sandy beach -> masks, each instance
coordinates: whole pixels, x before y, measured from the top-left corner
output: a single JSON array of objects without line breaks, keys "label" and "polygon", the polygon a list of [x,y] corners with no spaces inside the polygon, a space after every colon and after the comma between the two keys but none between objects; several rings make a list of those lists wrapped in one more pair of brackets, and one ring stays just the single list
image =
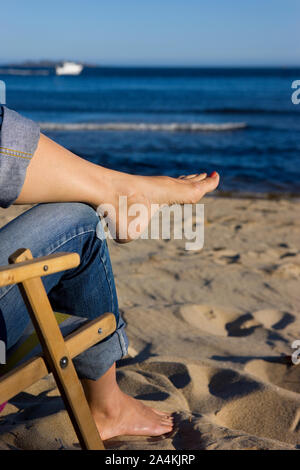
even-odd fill
[{"label": "sandy beach", "polygon": [[[300,201],[284,199],[279,200],[207,197],[205,201],[205,247],[198,251],[186,251],[182,240],[139,240],[124,246],[109,242],[121,310],[127,325],[127,333],[130,341],[129,356],[118,363],[118,379],[122,389],[153,407],[175,413],[175,430],[166,438],[123,437],[106,441],[106,447],[116,449],[292,449],[300,447],[300,366],[291,364],[292,342],[300,337]],[[52,377],[48,376],[12,400],[0,416],[0,449],[79,449],[77,441]],[[0,224],[5,224],[27,207],[17,206],[0,212]]]}]

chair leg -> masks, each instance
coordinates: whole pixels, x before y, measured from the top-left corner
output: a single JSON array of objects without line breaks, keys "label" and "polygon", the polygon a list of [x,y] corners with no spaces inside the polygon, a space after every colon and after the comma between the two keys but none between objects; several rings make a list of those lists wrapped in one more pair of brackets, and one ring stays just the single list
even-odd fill
[{"label": "chair leg", "polygon": [[[103,450],[104,446],[99,434],[94,420],[92,416],[80,381],[78,377],[68,350],[56,320],[46,292],[40,277],[24,281],[18,285],[37,333],[40,342],[43,349],[45,359],[49,369],[53,374],[79,441],[82,449],[91,450]],[[9,258],[11,263],[19,263],[33,258],[30,250],[25,250],[14,257]]]}]

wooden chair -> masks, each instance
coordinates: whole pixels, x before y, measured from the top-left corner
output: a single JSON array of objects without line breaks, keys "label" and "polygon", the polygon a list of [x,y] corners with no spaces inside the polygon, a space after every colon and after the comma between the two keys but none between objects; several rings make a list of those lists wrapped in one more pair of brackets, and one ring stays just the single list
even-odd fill
[{"label": "wooden chair", "polygon": [[[61,332],[57,319],[61,314],[53,313],[46,291],[40,277],[79,266],[80,258],[77,253],[60,253],[34,259],[29,249],[20,249],[10,256],[9,261],[10,265],[0,268],[0,287],[17,283],[28,310],[38,339],[42,348],[42,353],[14,367],[16,360],[10,361],[5,365],[0,367],[0,404],[7,401],[49,373],[52,372],[82,449],[93,450],[105,449],[89,408],[82,386],[71,359],[116,331],[116,325],[115,316],[110,312],[85,324],[64,338]],[[64,314],[60,319],[65,318]]]}]

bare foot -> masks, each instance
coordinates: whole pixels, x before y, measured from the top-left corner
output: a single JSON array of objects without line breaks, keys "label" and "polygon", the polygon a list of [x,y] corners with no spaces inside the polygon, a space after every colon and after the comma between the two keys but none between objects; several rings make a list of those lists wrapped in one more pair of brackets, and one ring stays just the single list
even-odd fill
[{"label": "bare foot", "polygon": [[[112,235],[116,242],[125,243],[134,239],[141,235],[149,223],[150,219],[154,215],[153,206],[157,205],[159,206],[177,204],[189,204],[196,203],[207,193],[215,190],[219,183],[219,176],[215,171],[208,177],[206,173],[183,176],[177,178],[173,178],[165,176],[156,176],[152,177],[131,175],[123,173],[114,172],[115,176],[110,182],[110,189],[107,193],[107,201],[99,201],[98,212],[102,215],[107,215],[106,220],[109,226],[115,227],[115,231]],[[140,218],[140,225],[137,236],[130,234],[128,228],[134,217],[130,217],[129,213],[130,207],[141,203],[146,209],[147,214]],[[120,201],[126,199],[126,208],[120,207]],[[113,210],[109,211],[108,206],[112,206]]]},{"label": "bare foot", "polygon": [[173,427],[173,419],[166,413],[161,412],[145,405],[140,401],[131,397],[120,391],[119,392],[112,408],[103,410],[91,410],[101,437],[103,440],[122,435],[158,436],[170,432]]}]

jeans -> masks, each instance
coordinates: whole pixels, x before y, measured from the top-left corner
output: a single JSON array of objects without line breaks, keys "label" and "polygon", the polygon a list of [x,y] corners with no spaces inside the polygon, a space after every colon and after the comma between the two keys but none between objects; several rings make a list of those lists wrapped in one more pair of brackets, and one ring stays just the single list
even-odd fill
[{"label": "jeans", "polygon": [[[70,270],[49,275],[42,278],[47,293],[53,310],[89,319],[93,319],[107,312],[111,312],[115,315],[117,326],[116,331],[104,340],[82,353],[73,360],[79,377],[94,380],[100,378],[115,362],[127,354],[128,340],[125,331],[125,324],[119,312],[115,284],[108,249],[103,230],[96,212],[90,206],[80,203],[52,203],[37,205],[10,222],[0,230],[0,265],[6,265],[8,261],[8,256],[21,247],[30,249],[34,257],[45,256],[52,253],[67,252],[79,252],[81,262],[79,266]],[[6,343],[8,350],[18,341],[30,322],[30,318],[22,298],[16,285],[0,287],[0,338]]]},{"label": "jeans", "polygon": [[26,118],[4,106],[1,106],[2,120],[0,123],[0,206],[5,208],[10,206],[17,198],[20,193],[25,180],[26,172],[27,168],[38,145],[40,134],[40,129],[38,124]]}]

